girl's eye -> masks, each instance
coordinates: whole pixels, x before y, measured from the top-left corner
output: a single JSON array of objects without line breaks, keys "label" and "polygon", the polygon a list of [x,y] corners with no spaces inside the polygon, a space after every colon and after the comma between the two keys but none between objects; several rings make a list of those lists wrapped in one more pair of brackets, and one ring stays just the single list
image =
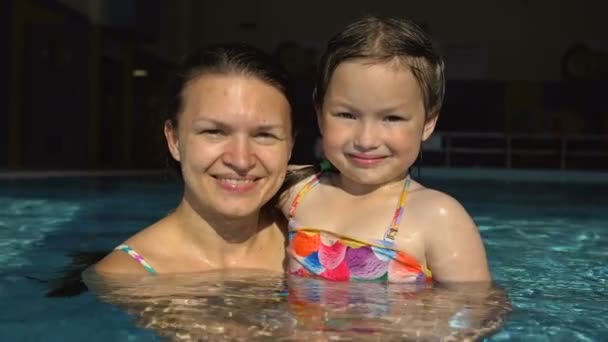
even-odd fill
[{"label": "girl's eye", "polygon": [[395,122],[404,121],[405,119],[403,117],[395,115],[389,115],[384,118],[385,121],[391,122]]},{"label": "girl's eye", "polygon": [[355,119],[355,117],[352,113],[344,112],[339,112],[341,113],[337,113],[333,116],[339,117],[337,118],[351,119]]}]

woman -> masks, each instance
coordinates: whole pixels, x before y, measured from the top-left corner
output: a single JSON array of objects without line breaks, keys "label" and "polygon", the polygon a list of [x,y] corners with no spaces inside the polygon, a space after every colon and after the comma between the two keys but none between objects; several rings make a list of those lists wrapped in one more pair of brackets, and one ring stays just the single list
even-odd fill
[{"label": "woman", "polygon": [[193,53],[186,59],[178,78],[164,130],[169,151],[184,181],[183,199],[174,212],[131,237],[94,266],[98,273],[174,273],[197,272],[229,268],[255,268],[283,272],[285,259],[285,235],[277,216],[273,214],[271,200],[282,185],[293,146],[292,114],[288,91],[288,74],[268,55],[252,47],[241,45],[217,45]]}]

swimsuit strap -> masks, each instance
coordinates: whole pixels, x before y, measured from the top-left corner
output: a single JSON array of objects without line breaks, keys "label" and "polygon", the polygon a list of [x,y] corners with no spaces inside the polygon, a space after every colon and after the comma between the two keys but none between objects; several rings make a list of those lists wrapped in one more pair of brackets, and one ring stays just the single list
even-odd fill
[{"label": "swimsuit strap", "polygon": [[384,240],[389,240],[394,241],[399,229],[399,225],[403,214],[409,187],[411,182],[410,176],[408,175],[405,180],[402,192],[401,193],[397,207],[391,223],[389,227],[384,236]]},{"label": "swimsuit strap", "polygon": [[143,257],[129,246],[124,244],[116,247],[115,250],[119,250],[125,252],[138,262],[151,274],[156,274],[156,271],[145,261]]},{"label": "swimsuit strap", "polygon": [[[403,215],[404,209],[411,180],[409,174],[404,181],[403,189],[400,196],[396,210],[390,225],[384,236],[384,241],[392,243],[394,241],[398,232],[401,219]],[[303,187],[296,196],[289,210],[289,218],[293,218],[296,209],[305,194],[319,183],[321,175],[325,172],[316,173]]]},{"label": "swimsuit strap", "polygon": [[307,182],[304,186],[297,194],[289,210],[289,218],[292,218],[295,213],[296,208],[305,194],[318,184],[321,176],[323,172],[318,172],[320,173],[315,174],[310,181]]}]

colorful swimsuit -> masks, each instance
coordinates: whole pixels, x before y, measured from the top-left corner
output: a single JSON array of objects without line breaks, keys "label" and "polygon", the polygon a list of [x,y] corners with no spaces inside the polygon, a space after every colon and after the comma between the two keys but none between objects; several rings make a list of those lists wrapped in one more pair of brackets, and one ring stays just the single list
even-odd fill
[{"label": "colorful swimsuit", "polygon": [[382,281],[406,283],[415,283],[430,282],[432,278],[431,272],[413,257],[402,251],[394,249],[394,241],[399,229],[399,224],[402,216],[410,182],[409,175],[406,179],[394,217],[382,240],[377,240],[370,243],[339,236],[323,230],[307,227],[299,227],[294,218],[296,207],[306,193],[319,183],[321,172],[308,182],[297,195],[289,211],[289,248],[290,260],[289,273],[302,276],[314,276],[337,281],[355,280],[364,281]]},{"label": "colorful swimsuit", "polygon": [[153,267],[148,264],[141,255],[131,248],[130,246],[122,244],[116,247],[115,250],[119,250],[124,252],[131,256],[134,259],[139,263],[151,274],[156,274],[156,272]]}]

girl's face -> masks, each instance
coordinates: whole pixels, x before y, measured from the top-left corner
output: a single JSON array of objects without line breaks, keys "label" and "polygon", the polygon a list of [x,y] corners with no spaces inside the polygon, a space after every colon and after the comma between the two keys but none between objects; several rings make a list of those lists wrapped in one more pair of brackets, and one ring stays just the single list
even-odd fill
[{"label": "girl's face", "polygon": [[340,172],[343,181],[355,184],[376,186],[402,180],[417,158],[422,142],[428,138],[434,130],[436,118],[426,121],[423,96],[417,81],[407,65],[397,61],[372,63],[365,60],[354,60],[341,63],[332,74],[322,106],[318,112],[319,124],[323,139],[323,148],[325,156]]}]

